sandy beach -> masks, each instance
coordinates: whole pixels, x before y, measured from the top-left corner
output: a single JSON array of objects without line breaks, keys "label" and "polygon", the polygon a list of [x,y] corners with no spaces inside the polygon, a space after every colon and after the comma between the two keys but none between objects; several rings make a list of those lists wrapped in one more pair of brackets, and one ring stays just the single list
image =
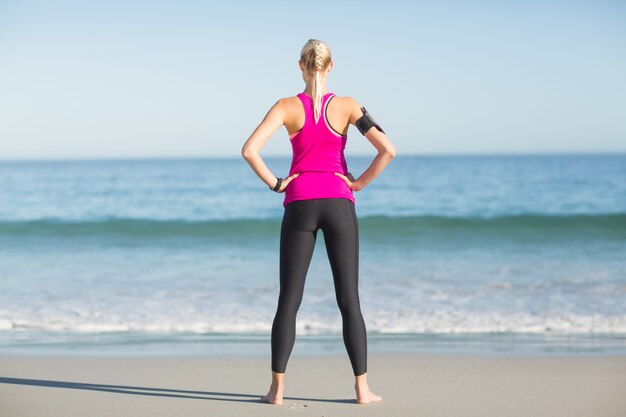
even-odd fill
[{"label": "sandy beach", "polygon": [[545,357],[469,356],[388,353],[370,355],[368,375],[371,388],[384,397],[381,403],[359,405],[354,402],[353,380],[346,356],[296,356],[291,359],[287,372],[287,383],[284,405],[278,406],[260,403],[259,396],[265,393],[269,383],[269,358],[244,356],[170,357],[0,356],[0,414],[4,417],[81,416],[187,416],[407,416],[604,416],[626,416],[626,356]]}]

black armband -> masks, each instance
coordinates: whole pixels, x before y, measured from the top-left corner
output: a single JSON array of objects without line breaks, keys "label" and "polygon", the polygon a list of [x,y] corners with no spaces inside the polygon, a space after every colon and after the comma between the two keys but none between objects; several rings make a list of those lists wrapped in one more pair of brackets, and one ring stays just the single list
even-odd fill
[{"label": "black armband", "polygon": [[366,110],[365,107],[362,107],[363,116],[357,120],[355,124],[358,129],[362,135],[365,135],[372,127],[376,127],[376,129],[383,133],[385,132],[382,129]]}]

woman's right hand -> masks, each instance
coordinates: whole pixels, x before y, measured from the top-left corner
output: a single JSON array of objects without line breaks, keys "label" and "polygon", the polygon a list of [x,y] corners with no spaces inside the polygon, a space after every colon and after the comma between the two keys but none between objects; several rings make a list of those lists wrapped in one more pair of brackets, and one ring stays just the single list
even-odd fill
[{"label": "woman's right hand", "polygon": [[300,173],[296,173],[284,179],[281,185],[281,186],[277,192],[279,193],[283,193],[290,182],[294,179],[300,175]]},{"label": "woman's right hand", "polygon": [[334,174],[342,179],[346,184],[352,191],[360,191],[363,187],[359,184],[357,182],[351,173],[348,172],[346,176],[340,173],[336,172]]}]

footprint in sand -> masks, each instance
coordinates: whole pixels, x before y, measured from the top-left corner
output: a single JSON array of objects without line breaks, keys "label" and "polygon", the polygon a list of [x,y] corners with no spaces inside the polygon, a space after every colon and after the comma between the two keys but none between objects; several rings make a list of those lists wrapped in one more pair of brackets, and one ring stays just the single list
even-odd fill
[{"label": "footprint in sand", "polygon": [[298,410],[309,407],[305,404],[301,404],[293,403],[294,402],[287,404],[285,408],[293,410]]}]

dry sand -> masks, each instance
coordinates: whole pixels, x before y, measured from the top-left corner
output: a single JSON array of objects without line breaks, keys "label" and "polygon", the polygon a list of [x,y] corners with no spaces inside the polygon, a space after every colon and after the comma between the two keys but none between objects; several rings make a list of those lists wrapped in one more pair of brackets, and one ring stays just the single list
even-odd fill
[{"label": "dry sand", "polygon": [[626,356],[558,357],[461,356],[417,354],[379,354],[369,355],[368,380],[373,391],[383,396],[383,402],[359,406],[354,400],[353,379],[347,356],[292,356],[287,371],[285,398],[282,407],[261,403],[258,398],[266,393],[270,380],[269,357],[232,356],[182,357],[80,357],[0,355],[0,417],[33,416],[85,417],[158,416],[170,417],[287,416],[379,416],[390,417],[413,416],[454,416],[595,417],[626,416]]}]

